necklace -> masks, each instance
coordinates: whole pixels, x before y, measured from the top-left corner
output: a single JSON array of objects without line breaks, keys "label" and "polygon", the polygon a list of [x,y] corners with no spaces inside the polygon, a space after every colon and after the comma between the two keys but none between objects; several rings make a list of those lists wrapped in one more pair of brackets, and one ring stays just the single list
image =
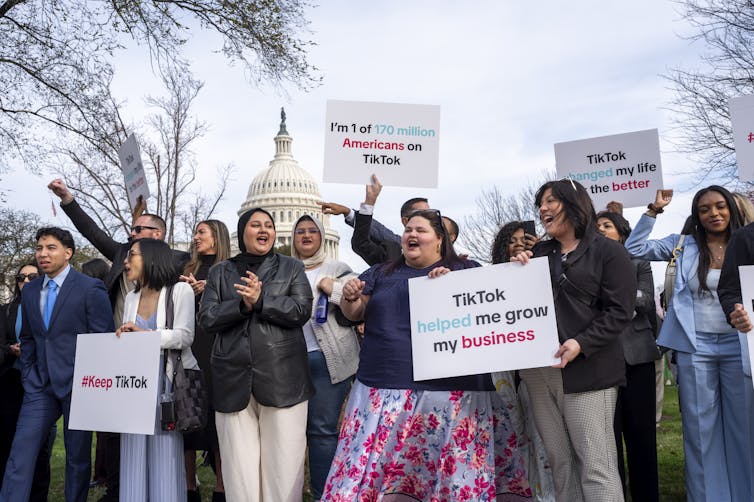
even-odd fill
[{"label": "necklace", "polygon": [[711,256],[714,261],[719,264],[723,263],[726,247],[727,247],[727,243],[724,245],[721,244],[713,245],[709,243],[707,245]]}]

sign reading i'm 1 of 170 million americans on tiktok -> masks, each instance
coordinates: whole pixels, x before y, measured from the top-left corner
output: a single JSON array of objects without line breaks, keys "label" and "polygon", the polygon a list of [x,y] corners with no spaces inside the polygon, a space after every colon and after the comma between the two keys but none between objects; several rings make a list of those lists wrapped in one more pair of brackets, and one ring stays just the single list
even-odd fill
[{"label": "sign reading i'm 1 of 170 million americans on tiktok", "polygon": [[335,183],[368,184],[372,174],[376,174],[383,185],[430,188],[436,188],[438,183],[440,106],[429,105],[362,102],[329,100],[327,104],[325,135],[325,156],[323,181]]}]

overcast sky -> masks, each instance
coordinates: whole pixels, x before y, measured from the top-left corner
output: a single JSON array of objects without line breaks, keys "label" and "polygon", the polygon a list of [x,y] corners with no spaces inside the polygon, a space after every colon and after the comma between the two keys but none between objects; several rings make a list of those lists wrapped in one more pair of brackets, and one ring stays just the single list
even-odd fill
[{"label": "overcast sky", "polygon": [[[555,165],[553,143],[652,128],[660,131],[666,187],[689,190],[691,185],[672,173],[691,170],[690,160],[672,152],[670,114],[665,108],[673,95],[668,82],[661,77],[671,68],[697,66],[702,48],[683,38],[691,32],[674,2],[660,0],[559,2],[349,1],[328,1],[308,11],[312,40],[318,44],[310,52],[310,63],[320,68],[324,84],[307,94],[289,86],[285,95],[270,87],[250,86],[240,66],[231,67],[222,56],[211,52],[221,46],[219,38],[204,34],[193,39],[187,47],[196,77],[205,82],[194,111],[211,129],[195,146],[203,186],[213,187],[214,168],[233,162],[237,169],[217,215],[234,229],[239,207],[246,197],[249,183],[272,160],[280,106],[286,106],[288,131],[294,139],[293,156],[321,182],[322,174],[326,99],[337,99],[441,105],[439,187],[432,190],[385,187],[375,212],[378,219],[398,231],[398,208],[405,199],[423,193],[433,206],[460,221],[473,211],[481,188],[497,184],[513,192]],[[146,112],[142,96],[161,92],[143,48],[132,48],[117,54],[115,93],[128,103],[125,116],[139,123]],[[20,174],[4,177],[11,204],[37,212],[45,220],[69,227],[70,223],[62,212],[53,218],[45,185],[51,177]],[[692,192],[677,198],[658,222],[655,236],[678,231],[688,211]],[[319,184],[323,199],[355,206],[363,199],[363,186]],[[349,248],[351,231],[339,220],[331,222],[341,233],[341,258],[360,268]],[[641,212],[638,208],[626,213],[633,224]]]}]

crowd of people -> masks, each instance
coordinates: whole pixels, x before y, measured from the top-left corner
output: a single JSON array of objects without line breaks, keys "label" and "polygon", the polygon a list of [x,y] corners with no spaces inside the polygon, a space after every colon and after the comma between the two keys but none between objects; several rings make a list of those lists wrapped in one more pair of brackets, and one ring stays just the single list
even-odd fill
[{"label": "crowd of people", "polygon": [[[136,207],[128,243],[111,239],[78,204],[61,179],[48,185],[75,227],[112,265],[96,259],[77,271],[70,264],[76,246],[69,231],[51,226],[37,230],[35,260],[18,267],[12,301],[0,309],[0,502],[47,501],[52,446],[61,415],[66,456],[65,499],[86,502],[92,476],[92,432],[68,428],[77,333],[115,333],[118,337],[159,330],[161,353],[159,388],[164,397],[175,384],[175,354],[185,370],[201,369],[209,390],[210,413],[205,428],[186,433],[161,428],[162,404],[158,396],[153,435],[98,432],[93,477],[107,487],[101,501],[201,501],[196,473],[197,451],[203,451],[215,474],[212,501],[300,502],[308,469],[310,494],[316,501],[623,501],[659,501],[656,435],[656,363],[668,350],[677,364],[688,501],[752,501],[754,421],[754,394],[746,338],[754,323],[742,298],[738,266],[754,264],[754,208],[748,200],[715,185],[697,191],[682,233],[649,240],[655,220],[672,200],[672,191],[660,190],[632,231],[618,202],[597,213],[584,186],[568,178],[543,184],[533,199],[544,235],[536,236],[531,222],[505,221],[490,246],[490,262],[526,265],[535,257],[548,259],[559,342],[555,366],[492,374],[479,374],[418,381],[413,378],[408,280],[419,277],[435,278],[482,265],[454,249],[460,226],[420,197],[410,199],[399,209],[403,233],[396,235],[372,217],[382,186],[374,176],[358,209],[322,202],[323,214],[342,215],[353,228],[352,248],[370,267],[361,273],[325,255],[323,222],[313,214],[302,215],[293,225],[290,257],[275,251],[278,236],[272,215],[262,207],[248,210],[237,219],[238,254],[232,256],[229,229],[218,219],[199,222],[187,254],[166,245],[163,219]],[[676,270],[664,292],[666,308],[658,314],[650,261],[671,261]]]}]

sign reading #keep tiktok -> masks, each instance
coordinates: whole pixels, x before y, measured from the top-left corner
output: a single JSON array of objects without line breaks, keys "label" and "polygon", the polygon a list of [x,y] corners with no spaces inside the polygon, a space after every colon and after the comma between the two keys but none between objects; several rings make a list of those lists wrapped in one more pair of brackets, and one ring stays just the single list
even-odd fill
[{"label": "sign reading #keep tiktok", "polygon": [[451,272],[438,278],[421,277],[409,280],[409,290],[414,380],[422,380],[500,371],[549,366],[560,362],[554,357],[559,345],[548,262],[547,258],[534,258],[525,267],[517,263],[508,263]]}]

